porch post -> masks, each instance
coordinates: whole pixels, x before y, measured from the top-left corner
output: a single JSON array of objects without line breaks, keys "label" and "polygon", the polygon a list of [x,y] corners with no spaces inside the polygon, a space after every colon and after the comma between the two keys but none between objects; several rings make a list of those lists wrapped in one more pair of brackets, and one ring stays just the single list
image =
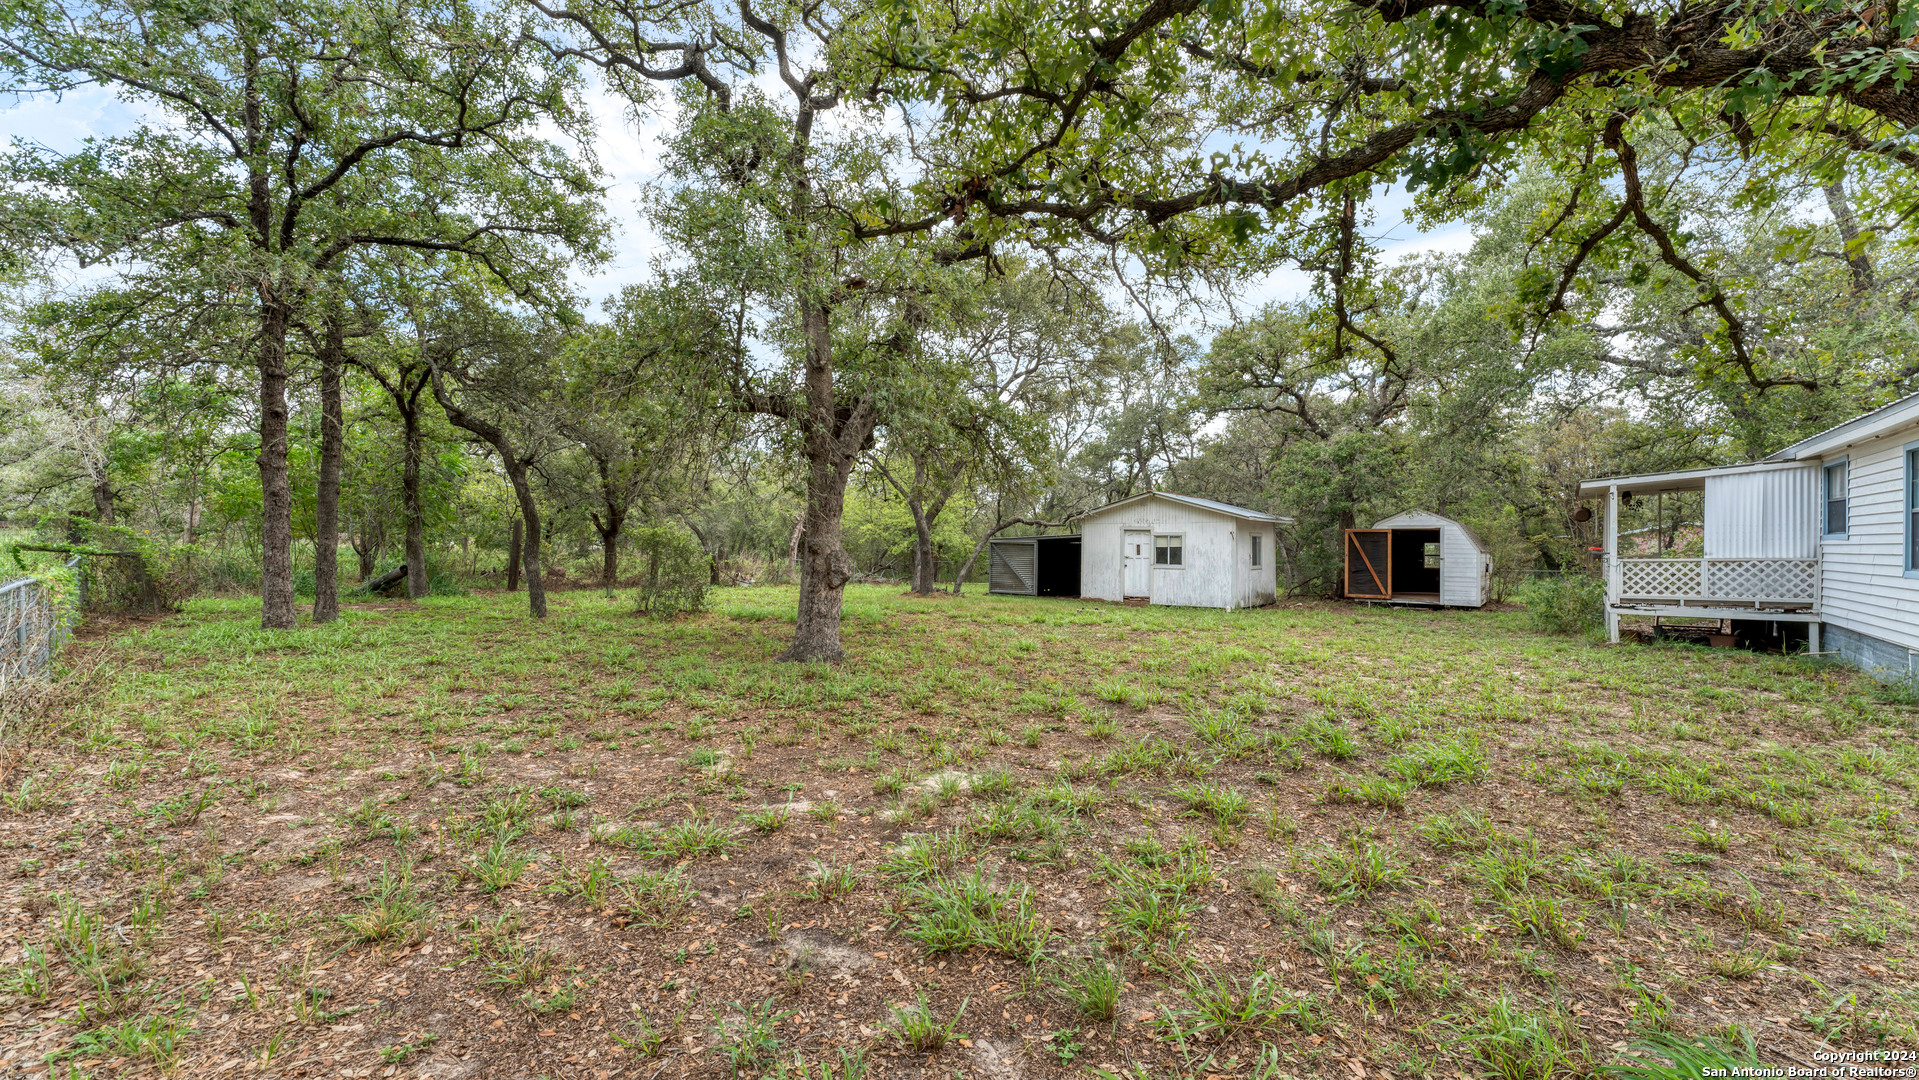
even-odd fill
[{"label": "porch post", "polygon": [[1618,554],[1618,528],[1619,494],[1617,484],[1609,485],[1605,540],[1606,628],[1609,642],[1617,644],[1619,640],[1619,617],[1614,609],[1623,587],[1623,577]]}]

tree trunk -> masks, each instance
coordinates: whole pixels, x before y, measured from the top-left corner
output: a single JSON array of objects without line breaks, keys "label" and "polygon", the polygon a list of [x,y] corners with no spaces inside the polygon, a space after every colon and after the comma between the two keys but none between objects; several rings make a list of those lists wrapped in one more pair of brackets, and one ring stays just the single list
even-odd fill
[{"label": "tree trunk", "polygon": [[618,578],[618,553],[617,549],[618,527],[614,526],[610,529],[598,529],[603,545],[603,561],[602,580],[604,587],[610,590],[616,586]]},{"label": "tree trunk", "polygon": [[806,522],[806,514],[803,509],[797,517],[790,539],[788,561],[788,574],[793,575],[797,574],[800,545]]},{"label": "tree trunk", "polygon": [[422,450],[422,439],[416,410],[403,411],[404,432],[403,501],[406,518],[405,559],[407,570],[407,594],[410,599],[418,599],[427,595],[428,587],[424,556],[423,520],[420,490],[420,470]]},{"label": "tree trunk", "polygon": [[1874,268],[1864,248],[1857,218],[1850,204],[1842,177],[1834,180],[1823,188],[1829,210],[1840,233],[1843,247],[1842,254],[1851,272],[1853,291],[1857,294],[1871,290],[1875,284]]},{"label": "tree trunk", "polygon": [[114,501],[108,473],[103,461],[99,474],[94,479],[92,486],[92,497],[95,507],[95,519],[98,524],[112,527],[116,522]]},{"label": "tree trunk", "polygon": [[602,585],[610,592],[617,585],[619,564],[618,541],[624,527],[625,508],[619,504],[616,494],[608,483],[606,466],[601,463],[602,487],[602,501],[606,516],[590,512],[589,516],[602,542],[603,554]]},{"label": "tree trunk", "polygon": [[362,522],[358,532],[350,538],[350,543],[356,554],[358,561],[358,581],[364,583],[376,568],[379,553],[383,545],[379,536]]},{"label": "tree trunk", "polygon": [[841,545],[841,526],[847,470],[835,469],[830,461],[817,461],[809,471],[808,502],[799,553],[799,599],[795,633],[792,644],[777,658],[784,661],[817,661],[834,662],[845,659],[840,637],[844,585],[853,577],[854,567]]},{"label": "tree trunk", "polygon": [[316,520],[315,595],[312,618],[315,624],[330,623],[338,618],[338,516],[343,450],[343,423],[341,355],[344,345],[344,328],[337,309],[327,316],[319,359],[320,373],[321,439],[315,510]]},{"label": "tree trunk", "polygon": [[508,592],[517,591],[519,584],[521,557],[522,553],[524,520],[517,518],[512,522],[506,576],[506,587]]},{"label": "tree trunk", "polygon": [[1000,530],[996,529],[991,532],[977,544],[974,550],[956,572],[955,582],[952,588],[952,593],[956,596],[960,595],[964,584],[971,572],[980,554],[989,546],[991,538]]},{"label": "tree trunk", "polygon": [[698,526],[688,520],[687,525],[690,531],[694,534],[707,558],[709,571],[709,585],[715,587],[720,585],[720,573],[718,556],[710,545],[707,536]]},{"label": "tree trunk", "polygon": [[500,449],[520,507],[528,541],[523,545],[520,560],[527,582],[530,615],[543,619],[547,614],[547,604],[544,589],[540,559],[540,547],[541,523],[538,509],[531,492],[526,463],[512,455],[502,439]]},{"label": "tree trunk", "polygon": [[801,307],[806,340],[804,449],[809,462],[807,495],[799,544],[799,598],[794,642],[777,658],[784,661],[838,661],[844,658],[840,632],[844,587],[856,570],[842,546],[841,530],[845,493],[854,462],[873,426],[871,403],[860,401],[843,420],[835,395],[829,310],[815,299],[802,296]]},{"label": "tree trunk", "polygon": [[261,445],[256,461],[261,478],[263,499],[262,542],[262,627],[268,629],[292,629],[296,624],[292,569],[292,494],[288,463],[288,426],[286,338],[290,315],[289,307],[275,292],[272,285],[262,285],[262,336],[257,348]]},{"label": "tree trunk", "polygon": [[924,508],[923,502],[916,497],[908,501],[914,520],[916,537],[915,544],[913,593],[922,596],[930,596],[936,589],[936,561],[934,555],[932,537],[932,521]]},{"label": "tree trunk", "polygon": [[484,439],[498,453],[513,485],[524,525],[526,542],[520,546],[518,563],[527,578],[530,614],[535,618],[545,618],[547,607],[539,558],[541,527],[539,512],[530,487],[527,467],[533,458],[519,456],[502,428],[483,418],[467,413],[444,388],[440,371],[434,367],[430,372],[432,390],[451,424]]}]

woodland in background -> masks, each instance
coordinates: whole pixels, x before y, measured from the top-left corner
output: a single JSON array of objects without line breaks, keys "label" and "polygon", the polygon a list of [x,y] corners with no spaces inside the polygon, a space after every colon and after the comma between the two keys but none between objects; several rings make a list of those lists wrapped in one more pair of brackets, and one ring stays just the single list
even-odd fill
[{"label": "woodland in background", "polygon": [[[0,517],[44,539],[109,528],[215,591],[260,593],[268,628],[334,617],[339,594],[376,579],[409,596],[487,585],[524,588],[536,617],[548,586],[631,587],[648,611],[697,607],[704,584],[799,581],[794,659],[837,658],[840,588],[860,576],[901,579],[920,592],[981,573],[987,537],[1064,525],[1074,513],[1155,487],[1286,514],[1279,571],[1292,592],[1336,594],[1339,530],[1411,507],[1458,517],[1486,540],[1508,591],[1532,574],[1586,571],[1597,523],[1575,520],[1580,478],[1749,460],[1916,388],[1910,60],[1913,13],[1722,5],[1673,11],[1333,0],[1282,9],[1176,3],[1086,12],[997,0],[941,9],[904,1],[818,6],[342,2],[318,8],[217,5],[191,16],[136,0],[84,6],[10,0],[0,7],[3,89],[28,97],[107,83],[151,120],[69,150],[16,142],[0,160],[7,332],[0,355]],[[586,94],[594,86],[666,127],[660,177],[646,193],[653,276],[592,311],[570,283],[606,259],[611,237]],[[1471,227],[1467,251],[1387,259],[1378,196],[1410,191],[1417,225]],[[1629,508],[1633,544],[1685,545],[1700,508],[1676,498]],[[1310,283],[1301,299],[1263,306],[1244,299],[1276,269]]]}]

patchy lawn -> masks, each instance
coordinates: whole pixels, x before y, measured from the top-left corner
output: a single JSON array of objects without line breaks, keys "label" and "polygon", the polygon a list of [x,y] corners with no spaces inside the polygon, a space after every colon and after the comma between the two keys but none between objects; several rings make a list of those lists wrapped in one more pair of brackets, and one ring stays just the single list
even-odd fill
[{"label": "patchy lawn", "polygon": [[337,626],[275,635],[256,629],[257,604],[200,601],[182,616],[93,634],[72,655],[107,672],[52,732],[12,747],[0,819],[0,1076],[54,1065],[56,1075],[517,1076],[1167,1076],[1581,1075],[1660,1033],[1710,1037],[1769,1062],[1811,1065],[1825,1048],[1919,1050],[1914,972],[1915,711],[1858,675],[1802,661],[1680,646],[1611,648],[1528,633],[1517,614],[1401,612],[1312,603],[1235,614],[992,597],[916,599],[874,587],[850,589],[844,666],[770,664],[791,627],[791,590],[723,590],[708,616],[654,623],[593,592],[558,594],[545,624],[528,621],[516,596],[350,606]]}]

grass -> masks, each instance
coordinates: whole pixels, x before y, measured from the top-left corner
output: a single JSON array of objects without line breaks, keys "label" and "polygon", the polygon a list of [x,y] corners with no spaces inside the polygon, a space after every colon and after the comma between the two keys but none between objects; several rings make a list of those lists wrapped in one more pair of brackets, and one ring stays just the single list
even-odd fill
[{"label": "grass", "polygon": [[383,868],[378,878],[369,891],[360,898],[361,904],[358,910],[339,916],[340,921],[352,940],[359,943],[378,943],[405,946],[425,935],[432,925],[434,910],[432,904],[420,897],[408,872],[403,869],[398,875]]},{"label": "grass", "polygon": [[1742,1029],[1731,1039],[1708,1036],[1685,1038],[1669,1035],[1653,1036],[1635,1043],[1623,1060],[1609,1069],[1609,1075],[1622,1080],[1694,1080],[1699,1077],[1740,1075],[1735,1070],[1759,1068],[1762,1064],[1752,1037]]},{"label": "grass", "polygon": [[1349,900],[1377,890],[1395,888],[1404,882],[1408,872],[1401,859],[1394,851],[1358,837],[1354,837],[1343,845],[1327,847],[1311,857],[1310,861],[1322,889],[1338,899]]},{"label": "grass", "polygon": [[1503,993],[1489,1001],[1481,1014],[1455,1025],[1458,1039],[1481,1064],[1487,1075],[1502,1080],[1556,1080],[1560,1077],[1575,1077],[1591,1072],[1590,1048],[1572,1015],[1561,1010],[1530,1009]]},{"label": "grass", "polygon": [[1158,1022],[1178,1041],[1210,1039],[1277,1026],[1292,1020],[1309,1033],[1317,1029],[1316,1009],[1309,999],[1288,994],[1274,974],[1265,971],[1248,977],[1217,970],[1189,974],[1181,991],[1183,999],[1179,1005],[1167,1008]]},{"label": "grass", "polygon": [[772,1001],[763,1001],[750,1006],[733,1003],[731,1008],[735,1015],[717,1023],[713,1030],[733,1075],[737,1077],[755,1075],[777,1055],[781,1041],[777,1028],[781,1022],[792,1015],[792,1010],[781,1010]]},{"label": "grass", "polygon": [[921,993],[912,1004],[893,1006],[892,1035],[902,1047],[914,1053],[929,1054],[938,1052],[956,1037],[955,1028],[964,1014],[968,1001],[962,1000],[953,1015],[944,1022],[940,1021],[925,994]]},{"label": "grass", "polygon": [[1119,967],[1101,959],[1089,958],[1061,964],[1050,976],[1049,982],[1055,993],[1089,1020],[1112,1021],[1116,1015],[1125,980]]},{"label": "grass", "polygon": [[865,585],[846,592],[846,664],[790,666],[771,662],[791,628],[791,589],[719,589],[713,612],[676,621],[635,620],[623,599],[563,590],[540,625],[501,595],[350,605],[339,624],[269,635],[243,601],[195,601],[180,615],[83,635],[75,647],[114,672],[40,740],[9,747],[0,801],[0,886],[15,914],[0,983],[15,1058],[201,1075],[237,1060],[268,1069],[432,1069],[451,1055],[479,1075],[596,1070],[852,1079],[908,1053],[924,1073],[993,1072],[992,1047],[1031,1076],[1347,1075],[1351,1058],[1376,1075],[1629,1076],[1678,1062],[1665,1037],[1739,1061],[1738,1023],[1805,1061],[1820,1047],[1919,1049],[1914,996],[1902,981],[1919,920],[1916,704],[1842,669],[1727,650],[1594,645],[1531,633],[1518,613],[1381,611],[1315,603],[1229,613],[978,596],[924,600]]},{"label": "grass", "polygon": [[993,883],[982,868],[969,874],[937,877],[908,884],[902,889],[902,899],[912,912],[901,927],[902,934],[930,954],[961,951],[978,945],[993,949],[1029,965],[1043,958],[1051,933],[1038,912],[1032,888],[1009,889]]}]

